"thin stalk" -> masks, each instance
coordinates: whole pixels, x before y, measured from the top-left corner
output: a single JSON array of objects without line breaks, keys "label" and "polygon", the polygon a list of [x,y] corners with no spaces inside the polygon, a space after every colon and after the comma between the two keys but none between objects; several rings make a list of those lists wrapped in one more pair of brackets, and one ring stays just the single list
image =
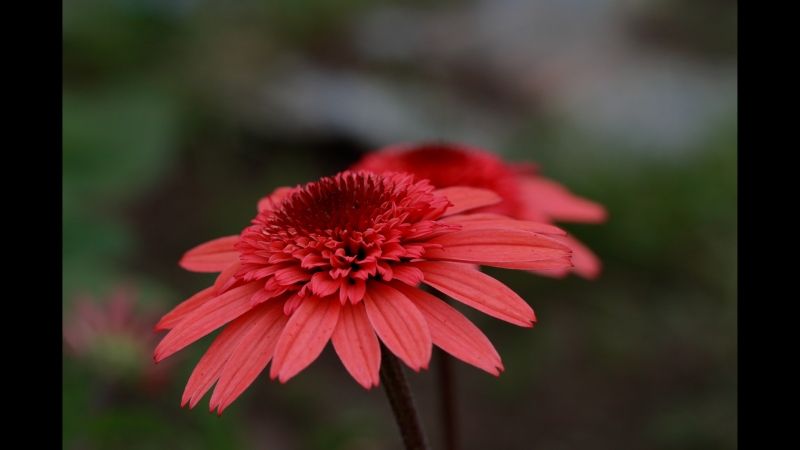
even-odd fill
[{"label": "thin stalk", "polygon": [[[442,417],[442,425],[444,426],[445,450],[456,450],[460,449],[458,435],[458,424],[456,404],[456,386],[453,359],[449,354],[437,348],[438,354],[438,376],[440,395],[440,409]],[[450,302],[448,296],[434,289],[428,289],[429,292],[443,301],[449,304]]]},{"label": "thin stalk", "polygon": [[406,450],[429,450],[418,413],[400,362],[396,356],[381,343],[382,361],[380,371],[381,382],[386,392],[402,436],[404,444]]},{"label": "thin stalk", "polygon": [[437,348],[438,354],[438,369],[442,418],[444,427],[445,445],[446,450],[457,450],[459,446],[457,420],[454,370],[453,365],[453,358],[445,352]]}]

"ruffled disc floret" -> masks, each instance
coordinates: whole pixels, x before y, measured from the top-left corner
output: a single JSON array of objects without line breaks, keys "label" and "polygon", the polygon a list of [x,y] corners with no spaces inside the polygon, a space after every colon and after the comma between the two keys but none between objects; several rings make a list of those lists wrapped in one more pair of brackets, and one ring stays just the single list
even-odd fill
[{"label": "ruffled disc floret", "polygon": [[425,180],[414,182],[412,175],[396,173],[381,175],[365,172],[345,172],[282,193],[283,199],[262,205],[262,210],[253,221],[253,225],[245,229],[236,248],[240,253],[241,264],[234,276],[245,282],[263,279],[265,288],[252,297],[253,306],[288,292],[291,296],[285,307],[287,314],[291,314],[305,298],[314,295],[320,298],[336,296],[343,305],[348,300],[354,304],[363,300],[366,291],[366,281],[377,277],[386,282],[396,279],[414,286],[422,279],[417,270],[405,264],[423,256],[427,249],[441,248],[440,244],[423,242],[433,237],[457,231],[461,226],[436,222],[451,204],[446,197],[432,193],[434,187]]}]

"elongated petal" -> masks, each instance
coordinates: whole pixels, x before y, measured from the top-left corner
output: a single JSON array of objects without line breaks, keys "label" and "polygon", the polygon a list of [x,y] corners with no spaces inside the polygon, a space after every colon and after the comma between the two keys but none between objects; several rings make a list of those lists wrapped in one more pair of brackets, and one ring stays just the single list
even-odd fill
[{"label": "elongated petal", "polygon": [[[571,260],[574,267],[570,270],[573,272],[589,280],[594,280],[599,276],[602,269],[602,264],[598,257],[585,245],[573,237],[555,237],[570,247],[573,251]],[[545,275],[558,277],[559,275],[563,276],[559,270],[541,270],[534,273]]]},{"label": "elongated petal", "polygon": [[161,318],[155,327],[155,331],[169,330],[173,328],[184,319],[187,315],[195,310],[215,297],[215,290],[213,286],[201,291],[191,297],[178,305],[172,310]]},{"label": "elongated petal", "polygon": [[520,270],[540,270],[544,269],[555,270],[570,270],[573,266],[573,259],[568,257],[559,258],[537,261],[509,262],[494,262],[486,264],[495,267]]},{"label": "elongated petal", "polygon": [[500,357],[488,338],[471,322],[454,308],[441,299],[419,289],[408,286],[402,283],[393,282],[391,285],[406,296],[418,309],[424,317],[428,326],[433,344],[438,346],[455,357],[497,376],[503,368]]},{"label": "elongated petal", "polygon": [[565,231],[555,226],[540,222],[535,222],[524,220],[517,220],[497,214],[485,213],[475,214],[459,215],[448,217],[446,221],[448,223],[461,225],[462,229],[481,228],[505,228],[514,229],[539,233],[559,235],[567,235]]},{"label": "elongated petal", "polygon": [[158,362],[246,312],[251,309],[250,298],[263,286],[263,282],[252,282],[229,291],[208,301],[189,314],[164,337],[157,347],[154,353],[154,359]]},{"label": "elongated petal", "polygon": [[369,320],[374,330],[386,346],[412,369],[418,371],[422,368],[427,369],[431,354],[431,337],[425,320],[421,313],[407,297],[397,290],[379,281],[369,280],[367,292],[364,298],[364,303]]},{"label": "elongated petal", "polygon": [[571,250],[564,244],[549,237],[530,232],[508,229],[478,228],[459,231],[451,233],[431,239],[428,243],[441,245],[442,249],[430,248],[426,249],[424,259],[466,262],[489,265],[493,262],[507,262],[536,261],[559,258],[568,256]]},{"label": "elongated petal", "polygon": [[197,272],[221,272],[231,264],[239,259],[239,252],[233,247],[239,240],[239,235],[215,239],[200,245],[188,251],[179,262],[180,266],[187,270]]},{"label": "elongated petal", "polygon": [[487,275],[462,265],[444,262],[434,262],[423,261],[410,263],[422,271],[425,277],[424,282],[445,294],[485,313],[492,316],[523,327],[532,327],[531,322],[535,322],[535,316],[530,306],[507,286]]},{"label": "elongated petal", "polygon": [[257,377],[264,369],[272,357],[279,338],[290,318],[283,313],[283,307],[280,302],[267,302],[259,315],[259,320],[250,333],[245,336],[233,352],[220,376],[210,402],[210,412],[217,406],[219,414],[239,396]]},{"label": "elongated petal", "polygon": [[290,319],[279,339],[270,373],[271,378],[278,378],[283,383],[298,373],[314,361],[319,355],[330,338],[338,320],[340,308],[340,300],[331,298],[321,299],[315,296],[310,296],[303,301]]},{"label": "elongated petal", "polygon": [[256,307],[235,319],[218,335],[192,372],[183,394],[181,406],[182,408],[188,401],[192,409],[217,380],[234,351],[242,340],[259,322],[263,317],[264,310],[273,310],[279,302],[270,302]]},{"label": "elongated petal", "polygon": [[439,189],[432,191],[433,194],[445,196],[453,205],[447,209],[445,213],[442,217],[446,217],[472,209],[492,205],[500,202],[503,199],[493,191],[486,189],[458,186]]},{"label": "elongated petal", "polygon": [[575,195],[562,185],[552,180],[540,177],[519,177],[519,183],[522,194],[520,198],[526,210],[524,218],[530,220],[548,220],[570,222],[596,223],[605,222],[607,215],[605,208],[597,203]]},{"label": "elongated petal", "polygon": [[348,302],[343,305],[340,313],[339,320],[331,338],[335,350],[345,367],[357,382],[367,389],[379,385],[379,372],[381,360],[380,345],[366,312],[363,302],[352,304]]}]

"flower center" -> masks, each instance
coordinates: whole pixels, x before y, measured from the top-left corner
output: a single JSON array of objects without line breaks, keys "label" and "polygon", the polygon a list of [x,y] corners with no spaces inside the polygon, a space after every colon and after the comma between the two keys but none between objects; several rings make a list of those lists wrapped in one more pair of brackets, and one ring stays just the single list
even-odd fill
[{"label": "flower center", "polygon": [[323,297],[338,293],[341,300],[359,301],[363,298],[366,280],[374,276],[391,281],[394,266],[424,255],[425,244],[418,242],[429,234],[449,231],[452,227],[436,222],[449,204],[446,198],[432,194],[433,187],[426,181],[412,182],[412,176],[405,174],[344,173],[298,188],[273,209],[261,212],[243,233],[237,248],[241,254],[242,266],[235,275],[245,281],[265,279],[264,299],[290,291],[303,298],[311,294]]}]

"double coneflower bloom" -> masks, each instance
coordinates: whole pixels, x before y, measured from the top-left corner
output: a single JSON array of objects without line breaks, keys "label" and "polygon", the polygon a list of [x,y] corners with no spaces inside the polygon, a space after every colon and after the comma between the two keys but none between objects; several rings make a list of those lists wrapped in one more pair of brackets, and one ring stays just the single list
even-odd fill
[{"label": "double coneflower bloom", "polygon": [[181,401],[191,407],[217,382],[209,406],[221,413],[271,361],[270,376],[284,382],[315,361],[329,340],[347,370],[365,389],[378,385],[381,356],[380,342],[415,371],[428,367],[433,343],[455,357],[497,376],[503,368],[499,355],[484,334],[452,306],[421,288],[423,284],[489,315],[528,328],[536,319],[530,306],[508,287],[476,269],[478,265],[531,270],[569,268],[571,248],[550,236],[565,234],[549,224],[518,220],[495,214],[462,214],[499,203],[502,198],[491,190],[467,187],[436,188],[427,181],[405,173],[344,172],[297,188],[280,188],[258,203],[258,215],[240,235],[219,238],[190,250],[179,263],[189,271],[220,273],[214,284],[178,306],[160,321],[156,330],[170,330],[155,350],[156,363],[227,323],[193,371]]}]

